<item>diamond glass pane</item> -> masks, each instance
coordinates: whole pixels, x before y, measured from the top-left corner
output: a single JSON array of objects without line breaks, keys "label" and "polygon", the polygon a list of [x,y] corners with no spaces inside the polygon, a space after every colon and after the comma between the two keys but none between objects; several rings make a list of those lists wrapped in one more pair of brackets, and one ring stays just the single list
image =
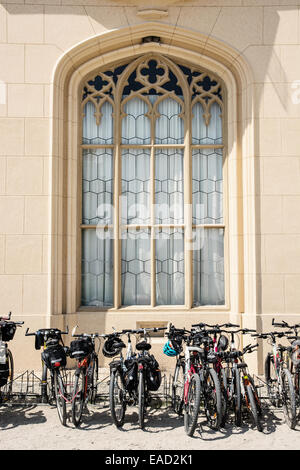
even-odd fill
[{"label": "diamond glass pane", "polygon": [[223,158],[222,149],[202,149],[200,150],[193,150],[192,155],[192,191],[193,213],[193,224],[197,225],[204,224],[223,224],[223,190],[222,186],[223,180]]},{"label": "diamond glass pane", "polygon": [[182,229],[171,229],[166,228],[157,230],[155,243],[156,247],[156,301],[157,305],[183,305],[185,301],[184,290],[184,233]]},{"label": "diamond glass pane", "polygon": [[103,115],[99,117],[101,123],[97,124],[96,115],[96,109],[94,105],[90,100],[84,105],[83,130],[82,143],[90,145],[91,144],[96,145],[109,144],[113,144],[113,119],[112,115],[113,111],[112,105],[106,101],[101,107],[99,112]]},{"label": "diamond glass pane", "polygon": [[169,149],[161,149],[156,151],[155,158],[155,224],[184,224],[184,207],[183,184],[183,150]]},{"label": "diamond glass pane", "polygon": [[111,231],[87,229],[82,231],[82,259],[81,302],[82,306],[111,307],[113,304],[113,239]]},{"label": "diamond glass pane", "polygon": [[184,126],[183,119],[179,116],[182,111],[181,106],[177,101],[170,98],[166,98],[158,104],[157,110],[160,116],[156,119],[155,130],[155,143],[160,144],[178,144],[183,143],[184,139]]},{"label": "diamond glass pane", "polygon": [[122,272],[121,276],[122,296],[122,305],[126,306],[133,305],[149,305],[151,301],[150,287],[151,283],[151,277],[150,244],[150,230],[141,230],[137,231],[133,229],[122,232]]},{"label": "diamond glass pane", "polygon": [[104,225],[112,223],[113,193],[113,158],[111,149],[83,149],[82,170],[82,218],[82,223],[86,225],[90,224],[95,225],[99,223]]},{"label": "diamond glass pane", "polygon": [[122,224],[146,224],[150,222],[150,151],[145,149],[128,149],[122,151],[122,190],[121,213],[121,218]]},{"label": "diamond glass pane", "polygon": [[193,262],[193,285],[194,297],[193,302],[194,306],[213,305],[225,305],[224,263],[224,229],[200,229],[193,230],[194,239]]},{"label": "diamond glass pane", "polygon": [[[202,106],[198,101],[192,108],[192,144],[202,145],[207,144],[211,144],[218,145],[223,143],[222,135],[222,112],[220,107],[218,103],[214,102],[211,106],[209,110],[209,116],[206,115]],[[205,119],[205,117],[208,121],[208,124]]]}]

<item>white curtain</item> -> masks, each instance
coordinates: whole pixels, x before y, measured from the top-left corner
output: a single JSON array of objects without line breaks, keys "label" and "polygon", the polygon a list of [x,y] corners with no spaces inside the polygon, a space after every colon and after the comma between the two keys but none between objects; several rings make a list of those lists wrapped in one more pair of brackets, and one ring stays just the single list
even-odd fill
[{"label": "white curtain", "polygon": [[151,267],[150,254],[150,230],[135,230],[133,229],[124,231],[122,235],[122,305],[126,306],[131,305],[149,305],[151,301],[151,291],[150,293],[151,278],[150,271]]},{"label": "white curtain", "polygon": [[100,119],[100,124],[98,125],[95,117],[96,109],[95,105],[89,100],[84,107],[84,115],[82,132],[83,136],[82,144],[113,144],[113,122],[112,111],[113,113],[112,105],[107,101],[101,106],[100,111],[102,115]]},{"label": "white curtain", "polygon": [[112,234],[108,231],[100,230],[96,232],[96,230],[88,229],[82,232],[82,305],[86,306],[109,307],[113,305],[113,239]]},{"label": "white curtain", "polygon": [[218,103],[214,102],[211,106],[209,111],[210,115],[209,125],[207,127],[203,116],[204,112],[202,105],[198,102],[192,107],[192,144],[222,144],[222,122],[221,109]]},{"label": "white curtain", "polygon": [[184,235],[182,229],[169,229],[165,228],[158,231],[155,242],[156,246],[156,301],[157,305],[184,305]]},{"label": "white curtain", "polygon": [[121,222],[126,225],[133,224],[150,224],[150,151],[146,149],[124,149],[122,153],[122,188],[121,211]]},{"label": "white curtain", "polygon": [[[223,224],[222,167],[222,152],[217,150],[194,150],[192,160],[193,224]],[[113,153],[109,148],[83,151],[83,224],[112,224],[112,213],[107,209],[113,198]],[[201,242],[193,252],[194,305],[224,305],[224,231],[220,229],[208,229],[200,236]],[[113,301],[113,241],[100,238],[94,230],[84,230],[82,240],[82,305],[111,305]],[[123,225],[135,225],[150,224],[150,149],[122,149],[122,184],[121,221]],[[155,155],[155,224],[184,224],[183,170],[184,166],[183,151],[176,149],[157,149]],[[122,259],[122,305],[149,305],[151,297],[150,286],[150,230],[123,230],[121,255]],[[184,233],[182,229],[166,229],[157,232],[156,246],[156,300],[158,305],[184,305]],[[124,110],[126,116],[122,118],[122,143],[135,145],[149,144],[151,140],[150,119],[144,115],[149,111],[147,103],[143,99],[135,98],[126,103]],[[155,144],[176,144],[184,142],[184,129],[183,120],[179,115],[183,110],[178,102],[169,97],[160,102],[157,109],[160,115],[155,124]],[[94,104],[89,102],[85,106],[85,117],[83,121],[83,144],[108,144],[113,142],[113,130],[112,107],[107,101],[101,108],[102,117],[99,125],[96,124]],[[209,126],[205,124],[202,106],[198,103],[193,107],[192,140],[193,144],[222,144],[222,122],[220,106],[215,102],[210,109],[211,116]],[[153,105],[159,98],[157,94],[148,97]]]},{"label": "white curtain", "polygon": [[225,303],[224,278],[224,229],[212,229],[197,229],[193,231],[194,235],[193,268],[194,306],[208,305],[222,305]]},{"label": "white curtain", "polygon": [[197,149],[192,151],[192,190],[193,212],[193,224],[197,225],[204,224],[223,224],[223,218],[223,156],[222,149]]}]

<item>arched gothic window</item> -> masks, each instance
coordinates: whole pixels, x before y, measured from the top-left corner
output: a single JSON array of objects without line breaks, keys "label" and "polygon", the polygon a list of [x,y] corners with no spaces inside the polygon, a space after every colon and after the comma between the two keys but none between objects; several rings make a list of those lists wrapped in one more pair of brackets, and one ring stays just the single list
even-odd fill
[{"label": "arched gothic window", "polygon": [[82,219],[81,224],[82,244],[81,305],[107,308],[138,305],[151,307],[173,305],[192,307],[225,304],[224,269],[224,238],[226,228],[223,217],[223,91],[220,82],[208,72],[156,55],[148,55],[96,73],[85,82],[82,93]]}]

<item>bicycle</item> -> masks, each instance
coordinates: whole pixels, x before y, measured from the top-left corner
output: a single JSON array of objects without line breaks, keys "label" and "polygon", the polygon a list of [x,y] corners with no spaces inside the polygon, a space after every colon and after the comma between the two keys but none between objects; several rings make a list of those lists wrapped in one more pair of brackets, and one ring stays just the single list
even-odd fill
[{"label": "bicycle", "polygon": [[244,360],[244,355],[255,351],[259,344],[245,346],[242,351],[236,349],[235,336],[239,334],[243,335],[256,332],[256,330],[245,328],[233,331],[228,331],[228,333],[231,337],[230,347],[230,351],[225,352],[223,360],[227,365],[226,372],[226,376],[228,391],[228,408],[234,411],[236,426],[242,426],[243,420],[243,411],[245,410],[252,418],[254,425],[257,427],[258,431],[262,431],[262,427],[260,419],[262,412],[261,404],[259,398],[257,389],[254,380],[249,371],[247,363]]},{"label": "bicycle", "polygon": [[[271,332],[252,335],[258,338],[269,339],[272,347],[272,352],[267,355],[265,362],[265,378],[267,386],[269,398],[274,407],[278,408],[282,406],[287,424],[293,430],[296,426],[297,419],[296,412],[296,404],[295,391],[291,374],[287,367],[285,354],[291,350],[291,347],[286,347],[282,345],[277,345],[276,338],[281,338],[286,336],[286,332],[273,331]],[[279,324],[272,323],[275,326],[279,326]]]},{"label": "bicycle", "polygon": [[203,403],[203,411],[210,427],[216,431],[220,428],[222,416],[222,403],[220,383],[216,372],[211,365],[215,360],[217,354],[211,351],[212,339],[208,336],[208,332],[198,332],[192,331],[191,335],[187,338],[185,350],[185,374],[184,397],[184,422],[185,430],[188,436],[192,436],[196,428],[199,414],[201,402]]},{"label": "bicycle", "polygon": [[[66,389],[63,377],[60,370],[66,366],[67,358],[69,351],[67,347],[63,345],[62,335],[68,334],[68,329],[64,332],[59,329],[54,328],[40,329],[33,333],[29,333],[29,329],[28,327],[24,336],[35,336],[35,349],[42,349],[41,357],[42,361],[41,398],[42,402],[51,404],[55,401],[60,421],[65,427],[67,418],[66,409],[67,396]],[[49,370],[51,382],[50,385],[50,392],[48,395],[48,379],[47,381],[48,370]]]},{"label": "bicycle", "polygon": [[[0,317],[0,401],[1,403],[3,399],[8,400],[12,393],[13,380],[14,374],[14,364],[12,352],[10,350],[7,343],[12,340],[13,340],[17,327],[21,327],[24,323],[23,321],[19,322],[10,321],[11,317],[11,313],[10,311],[8,317]],[[5,394],[1,389],[3,387],[5,387]]]},{"label": "bicycle", "polygon": [[[203,334],[208,335],[212,335],[212,340],[209,344],[210,356],[213,357],[213,362],[212,360],[213,367],[217,374],[220,384],[221,391],[222,409],[222,417],[220,426],[224,428],[226,420],[228,403],[228,386],[227,384],[228,382],[225,370],[223,366],[223,353],[228,347],[228,338],[221,333],[229,333],[228,331],[221,328],[225,327],[227,328],[240,327],[232,323],[218,324],[213,325],[202,323],[192,325],[192,327]],[[207,327],[211,329],[207,331]]]},{"label": "bicycle", "polygon": [[[113,422],[118,427],[122,427],[124,423],[125,415],[127,406],[138,406],[139,412],[139,424],[142,429],[144,428],[146,407],[150,404],[150,392],[158,388],[161,382],[161,376],[158,364],[153,355],[148,354],[152,346],[148,341],[150,331],[156,332],[160,330],[164,330],[167,328],[141,328],[137,329],[123,330],[119,333],[115,332],[109,335],[107,340],[104,345],[103,352],[106,357],[113,357],[119,354],[119,359],[115,360],[110,363],[110,387],[109,391],[110,401],[110,406]],[[142,334],[145,340],[136,344],[137,353],[133,351],[131,340],[131,334]],[[126,358],[123,357],[122,349],[126,347],[119,337],[127,333],[128,341]]]},{"label": "bicycle", "polygon": [[169,326],[169,330],[166,334],[169,341],[164,345],[163,351],[167,356],[172,357],[176,357],[176,362],[174,372],[172,379],[172,391],[171,406],[174,412],[181,416],[183,411],[184,399],[184,390],[185,362],[185,356],[182,354],[183,350],[182,343],[187,340],[187,334],[191,334],[190,330],[182,329],[177,329],[174,325],[170,324]]},{"label": "bicycle", "polygon": [[83,410],[87,403],[94,404],[96,400],[98,377],[98,355],[100,344],[97,353],[95,349],[95,340],[105,336],[97,333],[91,334],[75,334],[77,326],[73,329],[72,336],[79,339],[70,342],[70,357],[76,359],[77,365],[75,372],[75,378],[72,399],[72,420],[75,427],[79,427],[82,419]]}]

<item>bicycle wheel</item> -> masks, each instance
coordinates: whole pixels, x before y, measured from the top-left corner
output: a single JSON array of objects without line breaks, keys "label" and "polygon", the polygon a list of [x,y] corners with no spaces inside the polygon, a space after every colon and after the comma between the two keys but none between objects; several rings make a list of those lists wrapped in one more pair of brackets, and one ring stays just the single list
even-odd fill
[{"label": "bicycle wheel", "polygon": [[235,422],[236,426],[240,427],[242,424],[242,403],[241,390],[240,373],[238,369],[233,369],[234,392],[233,401],[234,406]]},{"label": "bicycle wheel", "polygon": [[182,415],[184,399],[184,386],[185,366],[184,362],[179,362],[176,364],[172,385],[172,408],[178,415]]},{"label": "bicycle wheel", "polygon": [[283,369],[281,376],[282,386],[282,401],[285,418],[288,425],[291,429],[295,429],[297,421],[296,406],[295,391],[292,379],[291,373],[287,369]]},{"label": "bicycle wheel", "polygon": [[207,372],[204,392],[205,402],[205,408],[207,420],[209,425],[212,429],[217,430],[220,428],[221,422],[223,415],[222,400],[220,382],[217,374],[214,369],[209,369]]},{"label": "bicycle wheel", "polygon": [[7,384],[6,386],[7,394],[8,398],[12,393],[12,390],[14,374],[14,366],[13,357],[11,352],[8,348],[7,351],[7,356],[8,368],[9,372]]},{"label": "bicycle wheel", "polygon": [[85,394],[86,386],[85,388],[86,380],[86,375],[84,369],[79,369],[79,371],[77,370],[75,375],[75,379],[73,392],[72,399],[73,397],[72,406],[72,420],[75,427],[79,426],[81,422],[84,405],[85,399]]},{"label": "bicycle wheel", "polygon": [[66,424],[66,403],[64,395],[65,391],[63,382],[59,369],[54,369],[53,374],[53,381],[55,394],[57,410],[58,412],[59,418],[63,426],[67,425]]},{"label": "bicycle wheel", "polygon": [[253,423],[257,428],[258,431],[262,432],[262,426],[260,420],[258,411],[254,394],[254,393],[251,382],[245,387],[246,397],[246,405],[252,417]]},{"label": "bicycle wheel", "polygon": [[145,388],[145,383],[144,374],[143,370],[140,370],[138,376],[138,400],[139,420],[139,425],[141,429],[143,429],[145,424],[144,422],[145,420],[146,403],[145,394],[146,393]]},{"label": "bicycle wheel", "polygon": [[265,360],[265,367],[264,365],[265,373],[265,378],[267,385],[268,393],[270,401],[273,406],[277,407],[279,406],[277,390],[277,377],[275,368],[274,361],[272,354],[268,353]]},{"label": "bicycle wheel", "polygon": [[112,419],[115,425],[119,427],[123,426],[125,417],[126,405],[126,391],[122,381],[122,378],[119,370],[115,370],[111,372],[109,390],[109,396],[110,408]]},{"label": "bicycle wheel", "polygon": [[193,374],[190,379],[188,390],[187,401],[184,408],[184,422],[185,430],[188,436],[193,436],[195,430],[197,425],[198,416],[200,403],[201,389],[201,385],[200,378],[198,374]]}]

